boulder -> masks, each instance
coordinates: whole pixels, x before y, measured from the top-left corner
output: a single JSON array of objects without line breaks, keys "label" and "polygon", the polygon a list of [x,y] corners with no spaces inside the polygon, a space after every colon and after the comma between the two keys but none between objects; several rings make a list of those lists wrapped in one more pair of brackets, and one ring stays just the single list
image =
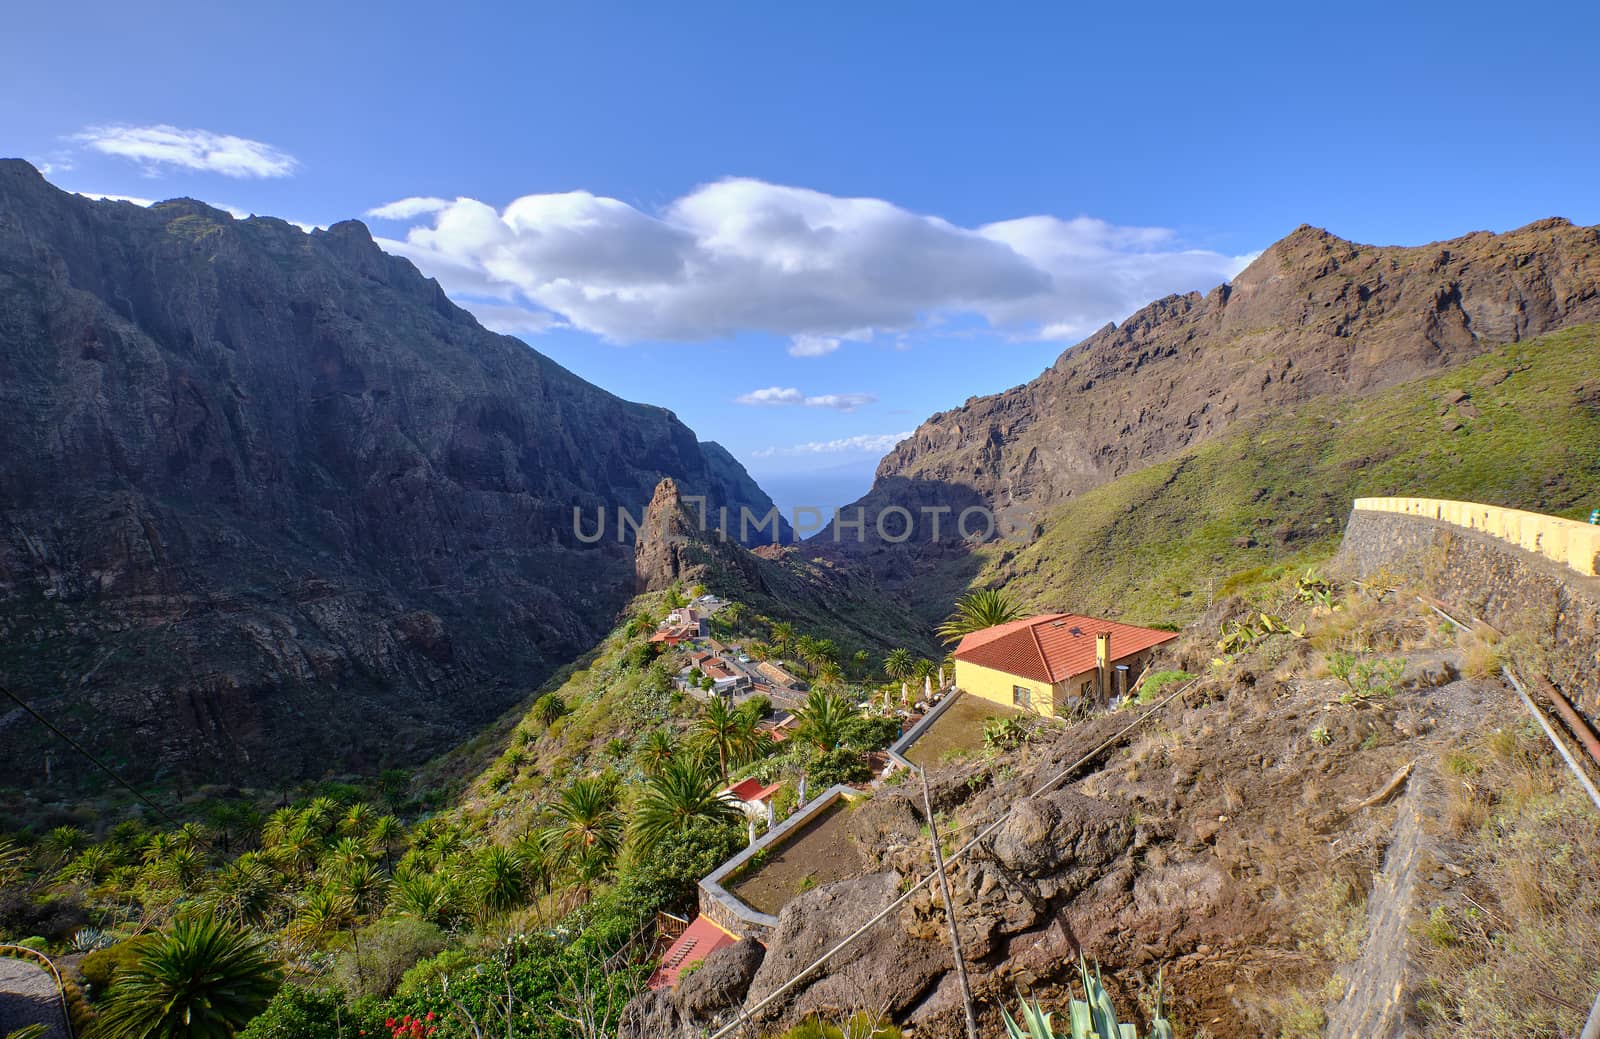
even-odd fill
[{"label": "boulder", "polygon": [[743,940],[716,950],[702,962],[700,967],[680,980],[673,1002],[684,1019],[692,1023],[709,1023],[722,1011],[738,1005],[742,1001],[764,958],[765,948],[756,940]]},{"label": "boulder", "polygon": [[1004,824],[989,841],[989,851],[1005,868],[1031,878],[1057,877],[1094,870],[1113,860],[1132,840],[1132,829],[1125,812],[1119,807],[1070,791],[1058,791],[1016,802]]},{"label": "boulder", "polygon": [[670,1039],[679,1035],[683,1025],[670,991],[647,989],[630,1000],[621,1013],[618,1025],[618,1039]]},{"label": "boulder", "polygon": [[[921,1001],[950,966],[949,951],[942,943],[911,937],[897,913],[890,913],[875,927],[831,958],[826,971],[819,971],[795,988],[781,1011],[763,1015],[790,1018],[852,1011],[871,1004],[896,1017]],[[898,873],[890,872],[823,885],[785,905],[769,943],[767,953],[747,992],[747,1007],[771,994],[894,901],[900,895],[902,879]]]},{"label": "boulder", "polygon": [[904,789],[884,788],[856,806],[849,815],[848,830],[871,870],[877,871],[905,867],[920,861],[927,848],[927,841],[922,835],[923,818],[920,811],[920,793],[914,801],[911,791],[918,781],[913,777]]}]

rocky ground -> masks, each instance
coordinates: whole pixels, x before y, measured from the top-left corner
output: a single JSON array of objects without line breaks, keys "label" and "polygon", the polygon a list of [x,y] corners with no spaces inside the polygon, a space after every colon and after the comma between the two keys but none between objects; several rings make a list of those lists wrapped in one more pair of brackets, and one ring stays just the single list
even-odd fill
[{"label": "rocky ground", "polygon": [[[1215,627],[1239,602],[1222,605],[1180,644],[1173,661],[1206,676],[1115,747],[1058,786],[1027,796],[1140,713],[1130,706],[1070,727],[1045,722],[1032,741],[1011,753],[975,756],[929,772],[948,852],[998,821],[999,827],[952,868],[956,914],[985,1029],[1000,1034],[999,1007],[1021,990],[1061,1007],[1076,950],[1101,963],[1121,1008],[1150,1008],[1159,971],[1179,1033],[1197,1036],[1319,1035],[1331,1019],[1337,1034],[1390,1035],[1450,1016],[1434,944],[1425,941],[1433,900],[1472,870],[1474,830],[1445,824],[1461,778],[1450,770],[1460,748],[1498,733],[1515,744],[1511,759],[1542,760],[1539,741],[1525,735],[1525,715],[1476,650],[1430,613],[1390,594],[1384,602],[1356,596],[1336,612],[1289,606],[1311,625],[1306,638],[1273,635],[1227,663],[1213,667]],[[807,1014],[880,1013],[922,1036],[958,1035],[963,1027],[943,911],[935,893],[925,888],[758,1017],[760,1030],[775,1032]],[[873,874],[816,888],[790,903],[759,967],[748,950],[721,989],[752,1008],[928,872],[924,818],[909,788],[886,787],[853,813],[850,825]],[[684,1006],[681,994],[642,998],[623,1036],[659,1036],[735,1015],[731,1007]],[[1572,890],[1600,892],[1600,876],[1583,875]],[[1347,661],[1373,667],[1345,682]],[[1555,790],[1560,774],[1547,771],[1539,782]]]}]

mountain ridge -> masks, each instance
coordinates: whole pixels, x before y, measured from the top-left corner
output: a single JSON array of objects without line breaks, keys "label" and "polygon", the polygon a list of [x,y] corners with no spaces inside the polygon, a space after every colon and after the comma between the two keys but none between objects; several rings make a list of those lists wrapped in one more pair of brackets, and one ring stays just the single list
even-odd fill
[{"label": "mountain ridge", "polygon": [[1033,381],[932,415],[881,460],[870,492],[846,509],[864,508],[869,518],[886,507],[1052,506],[1219,434],[1250,417],[1327,394],[1365,394],[1469,359],[1496,345],[1600,318],[1600,227],[1578,227],[1561,218],[1548,218],[1505,233],[1478,232],[1421,247],[1362,246],[1305,224],[1269,247],[1233,280],[1209,291],[1166,296],[1067,349]]},{"label": "mountain ridge", "polygon": [[[632,544],[614,531],[593,545],[578,537],[574,513],[644,509],[662,476],[719,505],[765,514],[772,502],[724,448],[702,442],[667,409],[625,401],[593,386],[518,340],[486,331],[407,260],[385,254],[358,220],[307,233],[275,217],[236,218],[192,199],[141,206],[88,200],[56,189],[25,161],[0,160],[0,588],[0,678],[134,777],[203,783],[248,772],[283,779],[406,763],[443,749],[515,702],[554,668],[597,642],[632,595]],[[52,768],[25,718],[0,716],[0,748],[21,775]],[[76,762],[55,755],[56,779],[82,778]]]}]

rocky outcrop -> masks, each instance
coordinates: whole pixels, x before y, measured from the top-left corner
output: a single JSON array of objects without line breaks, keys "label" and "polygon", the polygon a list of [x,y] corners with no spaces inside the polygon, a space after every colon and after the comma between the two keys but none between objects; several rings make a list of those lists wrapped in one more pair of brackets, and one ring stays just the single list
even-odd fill
[{"label": "rocky outcrop", "polygon": [[659,483],[645,512],[635,545],[635,579],[638,592],[661,590],[675,583],[710,583],[726,592],[760,587],[759,565],[755,556],[737,544],[737,517],[725,525],[718,509],[708,508],[702,499],[686,504],[675,481],[668,477]]},{"label": "rocky outcrop", "polygon": [[[590,385],[517,340],[488,332],[407,261],[383,253],[359,222],[308,233],[271,217],[241,220],[190,199],[142,207],[90,200],[54,189],[26,162],[0,161],[0,678],[133,778],[257,783],[419,762],[507,708],[553,669],[595,643],[634,588],[632,535],[615,522],[618,507],[637,517],[664,476],[714,507],[765,513],[772,504],[724,449],[702,443],[666,409],[626,402]],[[27,775],[72,780],[80,763],[40,740],[27,719],[0,715],[0,758]]]},{"label": "rocky outcrop", "polygon": [[681,979],[674,1002],[683,1018],[692,1024],[706,1024],[716,1019],[720,1012],[741,1004],[763,960],[765,949],[758,941],[745,940],[720,948],[707,957],[698,969]]},{"label": "rocky outcrop", "polygon": [[[814,975],[781,1004],[784,1016],[837,1015],[872,1008],[897,1020],[927,996],[951,965],[947,946],[911,934],[896,914],[890,914],[869,934],[847,946],[829,961],[827,971]],[[746,1005],[754,1005],[784,984],[893,901],[900,893],[901,875],[889,872],[826,884],[802,895],[783,907],[766,956],[748,991]]]},{"label": "rocky outcrop", "polygon": [[[865,508],[870,532],[877,512],[889,507],[951,509],[941,518],[946,542],[955,517],[968,506],[1051,506],[1221,433],[1250,418],[1323,396],[1367,393],[1473,357],[1494,344],[1515,341],[1570,325],[1600,320],[1600,231],[1552,218],[1503,234],[1479,233],[1415,249],[1358,245],[1306,226],[1273,245],[1227,286],[1155,301],[1117,326],[1108,326],[1060,355],[1055,365],[1031,382],[933,416],[882,460],[869,495],[844,511]],[[931,519],[922,517],[919,536],[931,535]],[[831,530],[813,540],[832,542]]]},{"label": "rocky outcrop", "polygon": [[676,989],[646,990],[631,998],[619,1018],[618,1039],[693,1039],[720,1025],[733,1009],[740,1005],[764,957],[764,947],[755,940],[744,940],[715,950],[696,967],[682,976]]}]

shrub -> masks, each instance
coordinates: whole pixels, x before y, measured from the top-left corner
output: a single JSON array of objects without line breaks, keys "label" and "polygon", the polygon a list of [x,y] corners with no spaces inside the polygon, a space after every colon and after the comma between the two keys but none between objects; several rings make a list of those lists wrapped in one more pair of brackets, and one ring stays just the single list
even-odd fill
[{"label": "shrub", "polygon": [[834,785],[862,782],[871,778],[871,771],[862,752],[846,747],[842,747],[819,755],[807,770],[812,792],[818,793]]},{"label": "shrub", "polygon": [[454,974],[469,968],[479,962],[474,956],[460,949],[447,949],[434,956],[419,961],[404,973],[396,989],[397,994],[403,996],[414,995],[425,990],[440,988],[445,980]]},{"label": "shrub", "polygon": [[421,960],[434,956],[443,950],[447,943],[444,932],[434,924],[406,917],[381,919],[357,932],[355,940],[340,953],[336,966],[336,975],[342,988],[354,997],[385,996],[392,994],[408,970]]},{"label": "shrub", "polygon": [[340,991],[285,984],[265,1009],[249,1023],[239,1035],[239,1039],[338,1039],[352,1031],[350,1013],[344,995]]},{"label": "shrub", "polygon": [[860,715],[847,720],[840,726],[840,739],[843,746],[862,752],[879,750],[888,746],[899,736],[900,722],[894,718]]},{"label": "shrub", "polygon": [[1154,701],[1165,687],[1175,684],[1193,680],[1196,676],[1184,670],[1164,670],[1148,673],[1139,686],[1136,697],[1138,704],[1147,704]]},{"label": "shrub", "polygon": [[112,984],[117,971],[131,965],[138,953],[134,942],[127,941],[91,952],[80,962],[79,971],[90,985],[92,994],[98,997],[104,994]]}]

